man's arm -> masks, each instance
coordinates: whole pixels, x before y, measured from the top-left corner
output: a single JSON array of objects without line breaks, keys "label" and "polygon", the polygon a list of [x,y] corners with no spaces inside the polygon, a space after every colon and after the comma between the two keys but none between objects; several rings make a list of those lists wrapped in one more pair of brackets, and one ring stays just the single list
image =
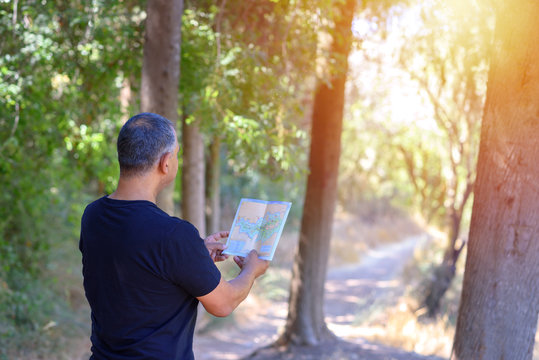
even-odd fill
[{"label": "man's arm", "polygon": [[237,256],[233,257],[235,261],[241,269],[239,275],[235,278],[229,281],[224,280],[222,277],[217,287],[210,293],[197,298],[209,313],[218,317],[224,317],[229,315],[247,296],[256,278],[265,273],[269,265],[269,261],[259,259],[256,251],[252,250],[247,257],[243,258]]}]

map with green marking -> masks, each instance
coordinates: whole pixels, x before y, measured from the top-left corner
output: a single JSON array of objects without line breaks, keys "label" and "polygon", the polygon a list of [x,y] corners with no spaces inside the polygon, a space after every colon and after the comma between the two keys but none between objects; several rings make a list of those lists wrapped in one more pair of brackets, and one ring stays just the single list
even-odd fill
[{"label": "map with green marking", "polygon": [[257,250],[260,258],[268,260],[272,260],[276,248],[283,230],[285,222],[292,203],[277,201],[268,201],[243,198],[240,202],[227,242],[227,249],[224,254],[245,256],[253,249]]}]

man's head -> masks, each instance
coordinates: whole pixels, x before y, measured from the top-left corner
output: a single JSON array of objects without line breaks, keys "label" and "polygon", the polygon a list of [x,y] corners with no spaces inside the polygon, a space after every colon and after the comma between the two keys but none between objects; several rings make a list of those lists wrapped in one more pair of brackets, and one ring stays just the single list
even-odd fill
[{"label": "man's head", "polygon": [[125,123],[120,131],[117,142],[118,159],[120,166],[120,173],[122,177],[127,177],[143,175],[159,164],[165,154],[172,154],[176,156],[177,139],[173,124],[167,119],[159,115],[152,113],[142,113],[132,117]]}]

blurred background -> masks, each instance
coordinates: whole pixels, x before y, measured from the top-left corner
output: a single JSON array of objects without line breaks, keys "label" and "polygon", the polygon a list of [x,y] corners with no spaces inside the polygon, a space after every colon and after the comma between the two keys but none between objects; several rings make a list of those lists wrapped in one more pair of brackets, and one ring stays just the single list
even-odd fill
[{"label": "blurred background", "polygon": [[[393,0],[363,1],[356,6],[351,28],[350,53],[336,53],[331,46],[340,1],[320,0],[209,1],[184,0],[181,20],[181,47],[177,126],[182,152],[179,173],[171,196],[175,215],[191,219],[187,211],[203,214],[193,221],[204,235],[230,226],[241,197],[288,201],[294,203],[274,260],[267,275],[258,282],[249,300],[230,318],[218,319],[200,313],[198,331],[201,341],[227,328],[240,329],[244,322],[264,321],[256,317],[262,305],[284,318],[309,169],[314,94],[318,83],[328,82],[336,74],[346,74],[341,152],[328,277],[338,279],[340,270],[362,266],[362,270],[398,264],[384,278],[357,294],[356,307],[342,310],[350,315],[345,325],[329,327],[341,337],[358,337],[422,354],[449,357],[458,309],[471,209],[480,131],[495,18],[490,1]],[[130,116],[140,112],[147,2],[140,0],[0,0],[0,253],[0,359],[79,359],[89,354],[89,311],[82,287],[81,262],[78,241],[81,214],[88,203],[115,190],[119,173],[115,144],[119,129]],[[191,178],[186,176],[189,140],[199,143],[198,163],[203,195],[199,200],[186,200]],[[260,342],[230,350],[230,359],[273,340],[282,322],[265,329]],[[221,264],[222,272],[231,278],[238,271],[230,264]],[[348,57],[348,66],[343,67],[342,55]],[[196,209],[186,210],[187,202]]]}]

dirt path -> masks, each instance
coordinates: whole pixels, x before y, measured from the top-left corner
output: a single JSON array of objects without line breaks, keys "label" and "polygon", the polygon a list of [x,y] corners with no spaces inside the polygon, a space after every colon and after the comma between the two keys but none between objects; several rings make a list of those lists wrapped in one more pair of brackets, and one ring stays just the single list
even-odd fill
[{"label": "dirt path", "polygon": [[[426,239],[420,236],[415,236],[398,243],[384,246],[365,253],[360,264],[333,269],[328,273],[326,285],[325,314],[329,327],[340,337],[348,341],[360,344],[362,348],[369,349],[380,354],[380,358],[389,359],[428,359],[415,354],[410,354],[394,349],[369,343],[360,337],[368,330],[357,326],[358,320],[373,315],[391,305],[404,292],[404,286],[400,279],[400,275],[407,260],[412,256],[415,246]],[[194,351],[196,360],[239,359],[251,353],[256,349],[272,343],[276,338],[285,321],[287,305],[285,301],[274,301],[260,305],[249,299],[236,310],[235,321],[223,322],[220,326],[208,333],[195,335]]]}]

